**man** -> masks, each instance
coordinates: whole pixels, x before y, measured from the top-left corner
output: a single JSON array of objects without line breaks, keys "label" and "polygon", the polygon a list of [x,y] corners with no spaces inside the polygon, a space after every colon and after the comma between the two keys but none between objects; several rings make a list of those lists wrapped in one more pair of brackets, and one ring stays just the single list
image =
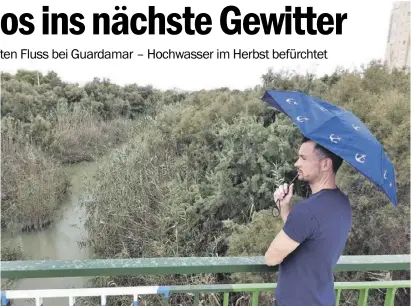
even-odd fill
[{"label": "man", "polygon": [[339,258],[345,246],[352,222],[352,214],[349,199],[336,185],[335,178],[337,172],[342,163],[342,159],[318,144],[305,137],[299,151],[299,156],[295,166],[298,171],[298,179],[308,182],[312,193],[310,197],[298,203],[291,208],[290,204],[293,193],[293,184],[280,186],[274,193],[274,200],[276,204],[279,199],[279,206],[284,224],[283,228],[274,239],[265,254],[266,265],[279,265],[277,286],[274,306],[333,306],[336,299],[334,287],[333,269]]}]

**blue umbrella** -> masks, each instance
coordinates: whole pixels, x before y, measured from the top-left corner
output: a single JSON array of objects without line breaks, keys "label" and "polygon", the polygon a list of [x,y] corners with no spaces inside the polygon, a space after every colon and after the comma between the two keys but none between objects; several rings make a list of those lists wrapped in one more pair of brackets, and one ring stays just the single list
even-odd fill
[{"label": "blue umbrella", "polygon": [[305,136],[318,143],[342,158],[372,182],[382,191],[386,194],[395,207],[397,206],[395,172],[392,162],[389,159],[382,146],[365,125],[353,113],[315,97],[296,91],[267,90],[262,96],[261,99],[279,110],[289,117],[298,127]]}]

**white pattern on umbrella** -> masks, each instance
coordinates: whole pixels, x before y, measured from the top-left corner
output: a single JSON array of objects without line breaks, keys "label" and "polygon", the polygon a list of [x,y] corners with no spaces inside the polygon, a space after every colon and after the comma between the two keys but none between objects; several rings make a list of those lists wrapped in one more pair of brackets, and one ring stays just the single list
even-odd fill
[{"label": "white pattern on umbrella", "polygon": [[308,121],[310,119],[308,118],[303,116],[299,116],[295,119],[300,122]]},{"label": "white pattern on umbrella", "polygon": [[360,163],[364,163],[365,161],[366,156],[365,154],[361,154],[357,153],[355,156],[356,161]]},{"label": "white pattern on umbrella", "polygon": [[352,126],[354,129],[358,131],[360,128],[361,127],[354,125],[356,124],[352,124]]},{"label": "white pattern on umbrella", "polygon": [[336,136],[333,134],[331,134],[329,138],[330,138],[330,139],[333,143],[337,143],[342,140],[342,138],[338,136]]},{"label": "white pattern on umbrella", "polygon": [[298,105],[298,103],[295,99],[291,98],[287,98],[286,101],[288,104],[292,104],[291,103],[295,105]]}]

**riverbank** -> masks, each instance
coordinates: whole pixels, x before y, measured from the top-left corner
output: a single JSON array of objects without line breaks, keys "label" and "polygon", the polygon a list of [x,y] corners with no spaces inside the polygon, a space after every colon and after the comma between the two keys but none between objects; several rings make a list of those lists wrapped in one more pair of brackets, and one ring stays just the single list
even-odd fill
[{"label": "riverbank", "polygon": [[67,191],[70,187],[69,174],[66,170],[68,164],[78,164],[86,161],[90,162],[105,154],[115,147],[127,141],[132,133],[134,124],[131,120],[121,119],[106,122],[100,121],[85,113],[80,115],[69,113],[58,117],[59,122],[49,132],[54,140],[47,145],[41,145],[27,138],[21,123],[9,118],[4,119],[2,123],[2,180],[2,205],[1,209],[2,215],[1,224],[2,230],[17,232],[21,231],[28,232],[40,230],[51,225],[53,218],[66,196]]},{"label": "riverbank", "polygon": [[[84,207],[80,204],[88,198],[87,186],[94,184],[95,180],[95,174],[99,164],[95,161],[93,162],[85,162],[78,164],[65,166],[65,170],[69,178],[70,186],[67,191],[67,194],[49,226],[41,230],[30,232],[26,232],[12,233],[8,232],[2,233],[2,244],[18,246],[25,260],[42,260],[46,259],[55,260],[76,260],[92,258],[92,253],[84,242],[87,238],[88,234],[84,227],[85,217]],[[86,286],[89,278],[74,278],[27,279],[19,280],[13,283],[9,289],[38,289],[61,288],[78,288]],[[66,303],[65,299],[51,299],[44,305],[62,305]],[[32,305],[30,301],[17,300],[12,305],[21,306],[27,306]],[[10,260],[16,260],[21,258],[10,258]]]},{"label": "riverbank", "polygon": [[158,103],[169,103],[170,99],[175,102],[183,98],[183,95],[172,92],[166,95],[150,86],[139,86],[135,84],[119,86],[106,79],[96,78],[83,85],[64,82],[52,71],[44,75],[37,71],[18,70],[15,74],[1,73],[2,127],[1,131],[2,177],[1,229],[9,231],[36,231],[50,226],[54,216],[66,195],[69,186],[68,179],[63,169],[65,164],[75,164],[87,161],[92,161],[128,141],[135,131],[134,127],[139,118],[154,115]]}]

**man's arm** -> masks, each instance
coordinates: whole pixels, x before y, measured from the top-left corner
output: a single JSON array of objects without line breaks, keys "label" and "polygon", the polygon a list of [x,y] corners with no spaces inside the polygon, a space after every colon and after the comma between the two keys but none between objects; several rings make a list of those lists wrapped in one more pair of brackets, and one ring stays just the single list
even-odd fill
[{"label": "man's arm", "polygon": [[307,207],[301,206],[289,212],[283,228],[274,239],[265,254],[265,261],[267,265],[278,265],[292,252],[302,243],[307,239],[311,239],[317,230],[318,224],[315,218]]},{"label": "man's arm", "polygon": [[280,264],[286,256],[296,249],[300,244],[292,239],[282,230],[281,230],[274,239],[271,243],[268,249],[265,254],[265,261],[267,265],[272,266]]},{"label": "man's arm", "polygon": [[[281,230],[277,235],[270,245],[268,249],[265,254],[265,261],[267,265],[277,265],[282,262],[284,258],[298,247],[299,243],[292,239],[286,234],[284,230]],[[286,223],[291,209],[290,205],[291,199],[293,195],[293,190],[294,184],[288,185],[289,184],[284,184],[277,189],[274,194],[274,201],[279,208],[281,212],[281,217],[284,223]]]}]

